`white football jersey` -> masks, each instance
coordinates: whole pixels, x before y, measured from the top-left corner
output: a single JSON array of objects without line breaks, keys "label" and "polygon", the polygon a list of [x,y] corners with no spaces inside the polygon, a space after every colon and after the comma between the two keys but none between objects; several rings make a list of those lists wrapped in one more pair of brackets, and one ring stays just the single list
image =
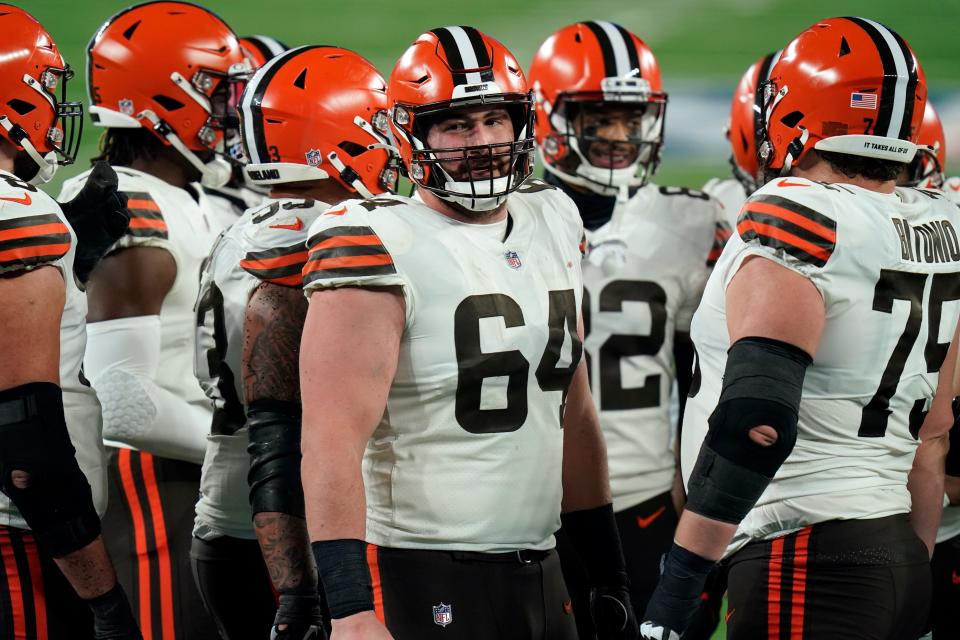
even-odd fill
[{"label": "white football jersey", "polygon": [[937,385],[939,370],[960,316],[960,211],[939,192],[902,188],[886,195],[846,184],[827,185],[791,177],[768,183],[749,198],[741,211],[738,229],[713,272],[691,327],[699,364],[693,387],[699,392],[687,402],[681,464],[687,482],[720,394],[729,343],[724,291],[746,257],[763,256],[809,279],[823,295],[827,321],[812,365],[806,370],[796,446],[752,511],[741,524],[730,550],[754,538],[766,538],[826,520],[876,518],[911,510],[906,481],[917,446],[917,432]]},{"label": "white football jersey", "polygon": [[703,186],[703,191],[719,201],[723,209],[724,217],[731,229],[735,229],[740,210],[749,195],[739,181],[731,176],[727,178],[712,178]]},{"label": "white football jersey", "polygon": [[[60,330],[60,385],[62,389],[65,420],[79,465],[91,486],[94,506],[101,516],[106,509],[106,466],[101,436],[101,408],[94,392],[82,374],[82,363],[86,342],[85,320],[87,311],[86,295],[78,288],[73,271],[76,247],[76,237],[56,201],[45,193],[6,172],[0,171],[0,274],[9,275],[48,265],[57,266],[64,278],[66,295]],[[15,506],[0,492],[0,525],[28,528]]]},{"label": "white football jersey", "polygon": [[[937,534],[936,542],[939,543],[953,538],[960,535],[960,506],[946,506],[943,512],[940,527]],[[960,177],[951,177],[947,178],[942,188],[948,199],[960,206]]]},{"label": "white football jersey", "polygon": [[[161,361],[156,380],[158,385],[190,403],[210,413],[210,403],[197,382],[193,369],[195,324],[194,305],[197,298],[202,264],[222,228],[213,214],[206,195],[198,185],[190,185],[183,190],[151,175],[125,167],[113,167],[118,175],[119,189],[127,195],[131,218],[127,233],[114,245],[115,249],[141,246],[162,248],[170,253],[176,263],[177,271],[174,283],[164,300],[160,311],[161,331]],[[60,201],[69,200],[81,189],[88,176],[89,170],[66,182],[60,195]],[[209,427],[209,421],[202,426],[205,433]],[[106,442],[113,446],[126,446],[120,443]]]},{"label": "white football jersey", "polygon": [[294,287],[302,285],[301,272],[307,257],[306,243],[309,226],[329,205],[311,200],[279,199],[249,210],[221,235],[211,252],[202,276],[197,306],[195,370],[202,387],[214,404],[214,416],[203,463],[199,500],[197,504],[194,534],[204,540],[224,536],[255,539],[248,496],[247,473],[249,469],[248,432],[245,427],[244,398],[241,364],[244,319],[247,303],[255,288],[264,282]]},{"label": "white football jersey", "polygon": [[587,256],[583,262],[585,346],[591,373],[591,385],[606,443],[614,510],[620,511],[671,490],[675,467],[673,449],[675,422],[670,420],[670,395],[676,372],[673,349],[676,332],[687,332],[710,271],[708,264],[716,233],[716,220],[721,214],[720,204],[701,192],[647,184],[627,202],[616,207],[609,222],[589,235]]},{"label": "white football jersey", "polygon": [[505,240],[489,235],[487,225],[464,224],[442,215],[416,199],[396,196],[344,203],[321,216],[310,229],[310,257],[304,271],[305,292],[340,286],[400,286],[406,301],[406,316],[397,370],[381,422],[367,445],[363,466],[367,505],[366,541],[388,547],[503,552],[520,549],[548,549],[554,546],[553,534],[560,526],[563,396],[582,353],[577,326],[582,297],[581,252],[582,225],[572,201],[560,191],[538,180],[531,180],[508,198],[509,221]]}]

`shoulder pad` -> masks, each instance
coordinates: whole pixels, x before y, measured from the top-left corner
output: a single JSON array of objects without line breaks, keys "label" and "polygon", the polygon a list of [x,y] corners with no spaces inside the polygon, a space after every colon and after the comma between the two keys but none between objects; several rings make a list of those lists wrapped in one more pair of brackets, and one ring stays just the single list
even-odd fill
[{"label": "shoulder pad", "polygon": [[245,255],[240,264],[243,269],[258,279],[278,285],[297,287],[302,285],[301,272],[307,257],[306,243],[309,228],[318,216],[327,208],[327,204],[311,200],[301,200],[283,199],[247,211],[249,220],[240,239]]},{"label": "shoulder pad", "polygon": [[737,232],[745,242],[756,241],[765,246],[788,253],[796,259],[822,268],[832,255],[836,244],[837,223],[833,215],[833,205],[830,198],[831,191],[842,190],[840,186],[826,185],[795,177],[789,177],[770,182],[748,198],[741,210],[737,220]]},{"label": "shoulder pad", "polygon": [[71,245],[70,231],[56,202],[42,191],[9,175],[0,174],[0,273],[30,269],[61,260],[68,252]]},{"label": "shoulder pad", "polygon": [[385,198],[378,198],[370,200],[354,200],[345,202],[329,209],[319,216],[310,229],[307,243],[308,259],[303,269],[303,286],[326,280],[331,281],[347,278],[353,280],[395,274],[396,270],[392,257],[381,239],[372,226],[373,211],[380,207],[408,204],[402,201]]}]

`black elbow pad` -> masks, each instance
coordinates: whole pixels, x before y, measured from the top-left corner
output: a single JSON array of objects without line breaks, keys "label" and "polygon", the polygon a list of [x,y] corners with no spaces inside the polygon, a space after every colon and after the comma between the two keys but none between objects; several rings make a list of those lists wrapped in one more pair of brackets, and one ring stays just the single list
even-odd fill
[{"label": "black elbow pad", "polygon": [[268,400],[256,400],[247,407],[247,423],[249,442],[250,467],[248,475],[249,498],[253,514],[264,512],[278,512],[302,518],[305,517],[304,498],[300,474],[301,407],[299,403]]}]

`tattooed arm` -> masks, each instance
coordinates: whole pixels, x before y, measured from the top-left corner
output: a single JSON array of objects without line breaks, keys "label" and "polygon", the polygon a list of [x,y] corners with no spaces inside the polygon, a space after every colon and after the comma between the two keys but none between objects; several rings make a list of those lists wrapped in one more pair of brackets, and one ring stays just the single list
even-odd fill
[{"label": "tattooed arm", "polygon": [[[298,367],[300,339],[308,305],[301,289],[263,283],[252,295],[246,310],[242,359],[245,398],[247,405],[259,400],[300,405],[300,391]],[[302,513],[294,514],[277,511],[259,511],[255,508],[254,525],[263,556],[275,588],[279,591],[317,589],[317,579],[308,539],[305,519]],[[295,479],[299,483],[299,472]]]}]

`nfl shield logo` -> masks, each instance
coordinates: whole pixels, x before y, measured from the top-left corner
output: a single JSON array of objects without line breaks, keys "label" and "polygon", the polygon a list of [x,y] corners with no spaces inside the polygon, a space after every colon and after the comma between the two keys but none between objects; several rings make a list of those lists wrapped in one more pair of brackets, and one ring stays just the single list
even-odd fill
[{"label": "nfl shield logo", "polygon": [[122,114],[129,115],[133,116],[134,112],[134,102],[130,99],[120,99],[119,102],[119,109]]},{"label": "nfl shield logo", "polygon": [[432,607],[433,611],[433,616],[435,624],[444,627],[452,623],[452,605],[445,604],[441,602],[440,604]]},{"label": "nfl shield logo", "polygon": [[517,252],[513,251],[508,251],[504,253],[504,255],[508,266],[514,269],[519,269],[522,265],[520,257]]},{"label": "nfl shield logo", "polygon": [[316,167],[320,165],[322,161],[321,153],[320,150],[312,149],[305,154],[306,160],[309,166]]}]

